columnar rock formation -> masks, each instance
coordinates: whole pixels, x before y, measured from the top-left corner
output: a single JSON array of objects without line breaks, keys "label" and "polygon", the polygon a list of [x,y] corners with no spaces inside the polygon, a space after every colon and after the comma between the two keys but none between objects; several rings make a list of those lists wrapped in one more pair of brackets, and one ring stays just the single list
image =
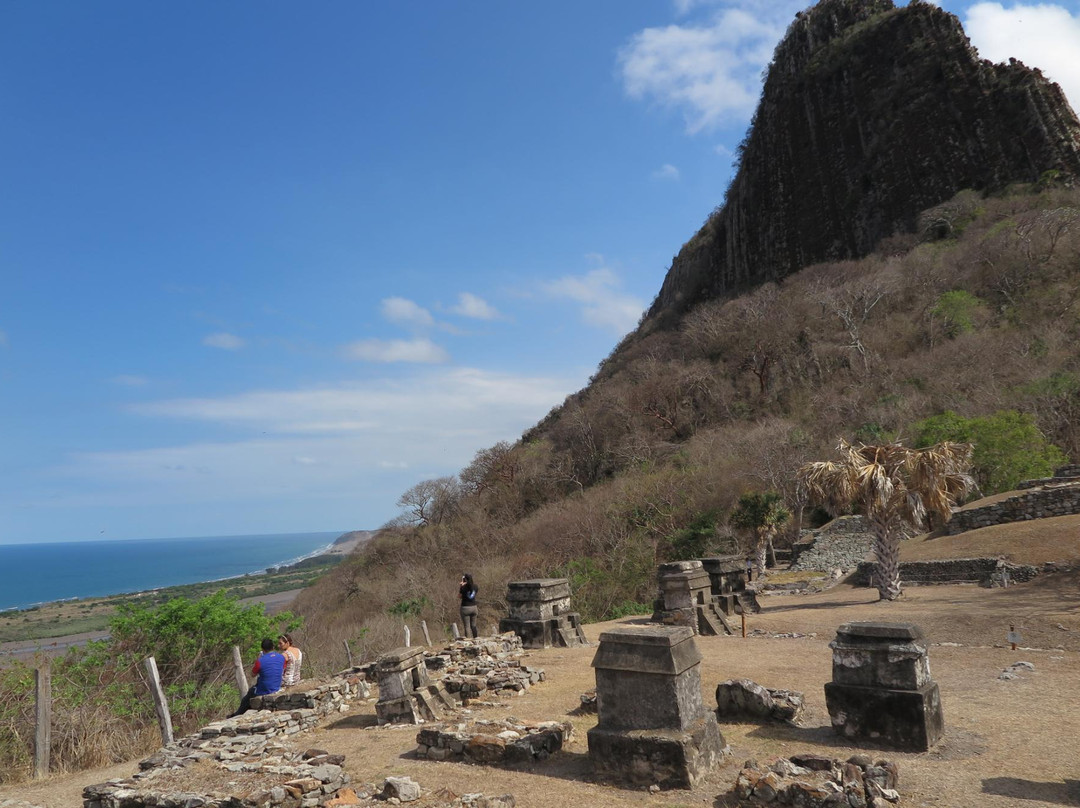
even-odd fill
[{"label": "columnar rock formation", "polygon": [[650,314],[650,320],[677,314],[704,300],[730,295],[820,261],[860,257],[870,252],[882,237],[914,229],[917,213],[947,200],[961,189],[998,189],[1016,181],[1036,182],[1046,171],[1080,175],[1080,125],[1059,87],[1023,64],[994,65],[977,57],[956,17],[923,1],[897,9],[890,0],[825,0],[797,16],[775,52],[749,134],[740,148],[740,165],[723,205],[676,256]]}]

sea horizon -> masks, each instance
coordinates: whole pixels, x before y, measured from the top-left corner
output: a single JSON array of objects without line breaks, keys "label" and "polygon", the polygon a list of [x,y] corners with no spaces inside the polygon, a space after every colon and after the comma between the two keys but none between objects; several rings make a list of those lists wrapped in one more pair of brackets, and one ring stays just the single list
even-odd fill
[{"label": "sea horizon", "polygon": [[266,572],[268,568],[286,565],[326,552],[337,538],[349,531],[317,531],[313,532],[165,538],[103,539],[80,541],[0,544],[0,568],[5,570],[6,585],[0,592],[0,611],[29,608],[52,602],[144,592],[171,586],[219,581]]}]

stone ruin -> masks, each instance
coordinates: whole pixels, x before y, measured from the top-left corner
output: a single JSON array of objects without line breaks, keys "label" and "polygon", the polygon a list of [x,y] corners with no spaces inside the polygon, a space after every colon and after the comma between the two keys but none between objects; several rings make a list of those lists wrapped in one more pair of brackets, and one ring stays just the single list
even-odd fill
[{"label": "stone ruin", "polygon": [[509,616],[499,621],[499,633],[512,632],[521,637],[525,648],[570,647],[587,644],[578,613],[571,611],[571,594],[568,580],[564,578],[550,578],[509,582],[507,600],[509,608]]},{"label": "stone ruin", "polygon": [[854,622],[839,626],[836,639],[830,645],[833,651],[833,681],[825,685],[826,703],[835,732],[849,739],[867,741],[909,751],[926,751],[942,737],[944,725],[938,684],[931,680],[926,643],[921,629],[917,625],[902,623]]},{"label": "stone ruin", "polygon": [[705,709],[701,693],[700,657],[691,627],[627,627],[604,632],[592,663],[596,675],[598,724],[587,733],[589,756],[598,774],[640,785],[657,785],[663,788],[691,788],[716,764],[726,746],[713,714]]},{"label": "stone ruin", "polygon": [[658,568],[659,596],[655,602],[652,620],[668,626],[687,626],[695,633],[706,635],[733,634],[733,630],[712,594],[712,582],[700,559],[662,563]]},{"label": "stone ruin", "polygon": [[748,576],[745,560],[740,556],[727,556],[725,557],[712,557],[699,559],[710,580],[711,598],[717,609],[727,616],[743,613],[758,613],[760,609],[755,592],[747,588]]},{"label": "stone ruin", "polygon": [[425,653],[424,662],[429,671],[440,673],[445,690],[467,704],[486,695],[522,695],[534,685],[545,680],[545,670],[521,663],[522,642],[520,637],[511,632],[491,637],[472,639],[464,638],[456,640],[443,650],[435,654]]},{"label": "stone ruin", "polygon": [[895,763],[882,760],[874,764],[868,756],[855,755],[846,762],[811,754],[772,759],[761,766],[754,760],[747,761],[738,775],[733,792],[739,806],[788,805],[804,808],[885,808],[899,802],[898,784],[898,768]]},{"label": "stone ruin", "polygon": [[505,721],[477,721],[470,724],[462,723],[453,728],[444,726],[422,729],[417,735],[416,755],[438,761],[448,760],[482,764],[525,763],[542,760],[559,751],[573,738],[573,725],[569,722],[544,722],[537,724],[524,724],[510,718]]},{"label": "stone ruin", "polygon": [[416,724],[426,720],[441,720],[446,710],[453,709],[457,706],[441,681],[429,679],[423,647],[402,647],[386,653],[377,659],[375,668],[379,687],[379,698],[375,706],[378,723]]}]

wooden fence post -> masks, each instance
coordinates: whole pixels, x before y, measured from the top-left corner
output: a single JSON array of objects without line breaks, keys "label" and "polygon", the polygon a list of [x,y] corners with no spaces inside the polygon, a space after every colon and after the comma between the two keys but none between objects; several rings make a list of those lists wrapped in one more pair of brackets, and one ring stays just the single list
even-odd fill
[{"label": "wooden fence post", "polygon": [[431,646],[431,641],[426,621],[421,620],[421,626],[422,632],[424,636],[426,646]]},{"label": "wooden fence post", "polygon": [[168,704],[161,685],[155,658],[152,656],[145,659],[145,666],[149,676],[151,689],[162,735],[163,745],[167,746],[173,742],[173,731]]},{"label": "wooden fence post", "polygon": [[48,776],[50,764],[51,730],[51,669],[47,661],[45,666],[35,669],[36,717],[34,767],[34,776],[37,780]]},{"label": "wooden fence post", "polygon": [[350,646],[349,645],[348,640],[343,640],[343,644],[347,655],[348,665],[349,668],[353,668],[354,666],[353,658]]},{"label": "wooden fence post", "polygon": [[233,646],[232,653],[233,651],[234,676],[241,698],[248,692],[249,688],[240,650],[238,646]]}]

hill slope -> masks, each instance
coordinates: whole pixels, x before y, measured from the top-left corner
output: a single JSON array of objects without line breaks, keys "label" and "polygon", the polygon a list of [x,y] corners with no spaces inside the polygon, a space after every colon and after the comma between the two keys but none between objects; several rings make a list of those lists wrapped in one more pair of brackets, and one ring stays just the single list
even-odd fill
[{"label": "hill slope", "polygon": [[[954,18],[920,2],[901,10],[878,0],[826,0],[796,22],[780,47],[727,209],[710,224],[733,223],[723,250],[705,251],[709,228],[697,240],[703,261],[684,273],[692,282],[619,346],[590,382],[515,443],[484,448],[458,476],[420,483],[405,495],[415,508],[297,600],[296,609],[308,619],[302,644],[338,661],[343,637],[361,654],[400,643],[403,620],[445,626],[457,619],[457,580],[467,570],[480,585],[482,631],[503,615],[507,580],[551,576],[570,577],[577,608],[587,620],[648,611],[658,561],[738,550],[741,539],[726,522],[731,507],[746,489],[775,489],[799,518],[805,503],[793,479],[800,463],[830,456],[837,437],[868,441],[913,438],[920,420],[951,410],[968,419],[1013,410],[1075,460],[1080,451],[1080,189],[1076,189],[1077,122],[1056,88],[1022,66],[996,67],[976,61]],[[896,121],[915,127],[900,107],[924,105],[917,145],[878,132],[890,118],[895,103]],[[990,194],[968,189],[949,196],[957,183],[992,188],[1059,164],[1063,172]],[[911,222],[917,233],[893,235],[859,260],[801,262],[871,251],[875,238]],[[727,265],[733,234],[740,234],[739,263]],[[697,298],[720,295],[684,311]],[[739,297],[732,290],[757,283]]]}]

